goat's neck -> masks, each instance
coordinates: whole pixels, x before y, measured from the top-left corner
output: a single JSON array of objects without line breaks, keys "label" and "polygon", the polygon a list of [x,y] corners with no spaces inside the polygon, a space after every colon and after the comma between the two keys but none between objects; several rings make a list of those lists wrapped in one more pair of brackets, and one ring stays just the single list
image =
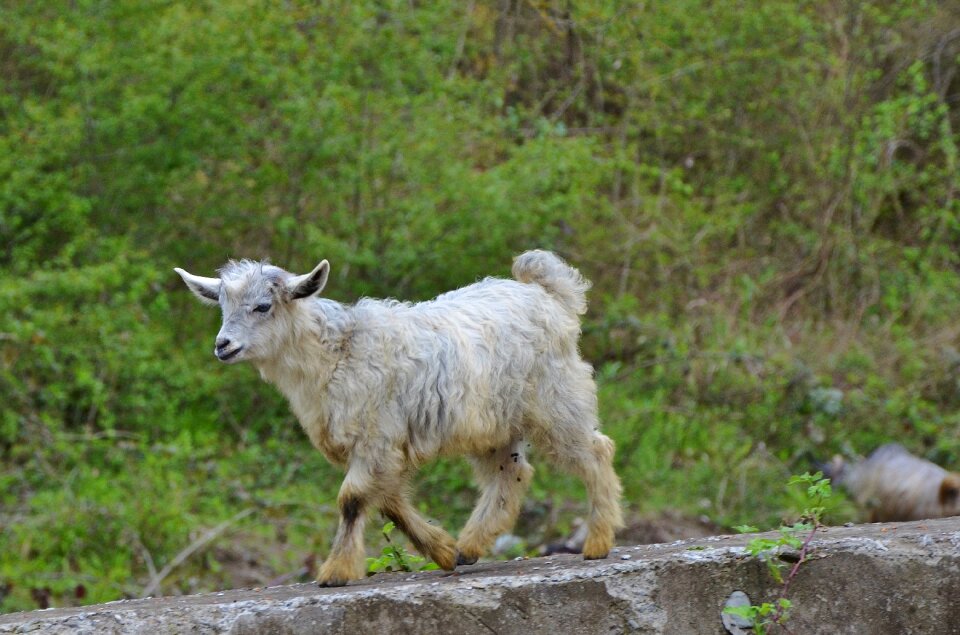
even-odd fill
[{"label": "goat's neck", "polygon": [[275,385],[293,402],[303,390],[316,395],[317,390],[326,386],[345,350],[346,334],[329,320],[328,316],[303,309],[294,312],[290,317],[291,321],[288,338],[276,356],[258,363],[258,369],[265,380]]}]

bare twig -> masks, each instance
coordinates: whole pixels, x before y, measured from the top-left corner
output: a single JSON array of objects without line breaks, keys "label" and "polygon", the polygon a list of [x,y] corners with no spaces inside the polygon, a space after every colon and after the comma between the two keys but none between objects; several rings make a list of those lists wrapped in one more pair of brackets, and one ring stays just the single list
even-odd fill
[{"label": "bare twig", "polygon": [[142,541],[142,540],[138,532],[133,532],[133,542],[135,543],[135,547],[140,551],[147,567],[148,573],[150,577],[150,584],[159,584],[158,577],[158,573],[151,553]]},{"label": "bare twig", "polygon": [[546,11],[531,0],[527,0],[527,4],[534,10],[541,19],[543,23],[554,36],[561,37],[562,35],[555,21]]},{"label": "bare twig", "polygon": [[142,593],[142,597],[148,597],[157,590],[164,579],[178,566],[217,537],[233,524],[254,512],[256,508],[248,508],[232,516],[204,534],[179,553],[165,566],[156,575]]},{"label": "bare twig", "polygon": [[107,440],[124,439],[137,440],[141,438],[141,435],[121,430],[109,429],[104,431],[77,433],[63,432],[59,433],[59,437],[67,440],[85,442],[100,440]]},{"label": "bare twig", "polygon": [[454,77],[463,54],[468,33],[470,28],[472,16],[475,6],[475,0],[470,0],[467,5],[465,13],[464,25],[458,37],[453,58],[447,73],[446,79],[449,80]]},{"label": "bare twig", "polygon": [[283,574],[270,580],[266,584],[267,587],[277,586],[285,584],[292,580],[298,579],[302,576],[309,574],[309,569],[305,565],[294,571]]}]

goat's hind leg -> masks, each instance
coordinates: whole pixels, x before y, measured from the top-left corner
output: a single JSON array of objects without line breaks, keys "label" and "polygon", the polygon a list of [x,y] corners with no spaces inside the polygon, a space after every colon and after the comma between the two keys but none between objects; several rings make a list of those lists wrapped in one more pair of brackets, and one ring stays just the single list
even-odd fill
[{"label": "goat's hind leg", "polygon": [[584,559],[596,559],[605,558],[614,544],[615,531],[623,526],[620,504],[621,485],[612,465],[614,446],[612,440],[598,431],[588,431],[572,439],[552,439],[545,448],[557,466],[581,478],[587,490],[590,504],[588,524],[588,533],[583,549]]},{"label": "goat's hind leg", "polygon": [[473,564],[489,547],[496,537],[512,528],[518,515],[524,494],[532,479],[533,469],[526,460],[523,440],[515,440],[505,447],[491,449],[488,454],[471,458],[477,480],[482,490],[480,498],[469,519],[460,534],[457,544],[457,564]]},{"label": "goat's hind leg", "polygon": [[594,431],[583,439],[581,448],[578,452],[581,458],[570,463],[571,470],[583,479],[590,499],[590,515],[588,525],[588,533],[583,549],[584,559],[598,559],[607,557],[614,544],[616,530],[623,527],[622,513],[620,505],[621,485],[612,465],[615,448],[612,440],[598,431]]},{"label": "goat's hind leg", "polygon": [[578,362],[556,382],[541,387],[540,413],[543,417],[537,440],[557,467],[576,475],[584,482],[590,502],[588,533],[583,549],[584,559],[605,559],[614,543],[615,531],[623,526],[620,504],[621,484],[613,468],[614,444],[610,438],[599,432],[595,388],[588,365]]}]

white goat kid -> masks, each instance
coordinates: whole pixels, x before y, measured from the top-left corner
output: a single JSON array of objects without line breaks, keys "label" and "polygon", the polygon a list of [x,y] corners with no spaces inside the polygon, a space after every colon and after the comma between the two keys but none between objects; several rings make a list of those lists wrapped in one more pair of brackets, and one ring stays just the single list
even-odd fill
[{"label": "white goat kid", "polygon": [[[338,498],[341,520],[329,557],[319,571],[318,583],[338,586],[364,575],[363,523],[366,510],[378,509],[407,535],[416,548],[446,570],[476,562],[498,535],[512,528],[533,472],[523,453],[528,441],[541,449],[554,464],[582,478],[590,498],[589,533],[582,553],[587,559],[606,558],[621,520],[619,480],[612,467],[614,443],[598,431],[596,390],[591,367],[578,356],[579,316],[586,311],[587,280],[551,252],[529,251],[515,259],[512,280],[490,278],[419,304],[363,299],[353,306],[315,297],[325,287],[330,267],[325,259],[310,273],[297,276],[271,264],[233,260],[220,270],[221,278],[204,278],[176,269],[192,292],[205,303],[222,307],[223,321],[213,352],[223,362],[249,361],[285,395],[311,441],[332,462],[347,469]],[[427,523],[408,500],[408,483],[417,467],[438,455],[467,455],[483,492],[457,543],[442,529]]]}]

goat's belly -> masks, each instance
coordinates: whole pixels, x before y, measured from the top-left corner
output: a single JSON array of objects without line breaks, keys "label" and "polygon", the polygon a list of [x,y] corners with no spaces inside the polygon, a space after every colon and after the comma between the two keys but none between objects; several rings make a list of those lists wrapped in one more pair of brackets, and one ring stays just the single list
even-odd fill
[{"label": "goat's belly", "polygon": [[503,420],[493,417],[475,417],[462,419],[452,422],[440,450],[441,455],[463,455],[484,454],[495,448],[499,448],[508,444],[516,435],[513,427]]}]

